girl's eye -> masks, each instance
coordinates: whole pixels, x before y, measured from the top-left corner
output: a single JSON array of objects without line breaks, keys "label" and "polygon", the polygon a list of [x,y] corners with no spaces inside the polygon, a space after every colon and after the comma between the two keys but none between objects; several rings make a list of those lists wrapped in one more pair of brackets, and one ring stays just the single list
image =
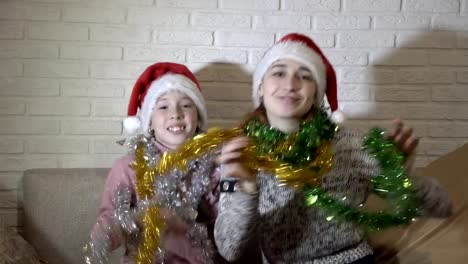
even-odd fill
[{"label": "girl's eye", "polygon": [[312,75],[307,75],[309,74],[305,75],[302,75],[301,78],[303,80],[309,81],[313,81],[314,80]]},{"label": "girl's eye", "polygon": [[163,105],[161,106],[160,106],[156,109],[163,110],[168,109],[166,108],[168,107]]},{"label": "girl's eye", "polygon": [[285,75],[284,72],[280,71],[276,71],[278,72],[273,72],[272,75],[276,77],[283,77]]},{"label": "girl's eye", "polygon": [[193,104],[192,103],[192,102],[185,100],[181,102],[180,101],[180,105],[184,108],[191,108]]}]

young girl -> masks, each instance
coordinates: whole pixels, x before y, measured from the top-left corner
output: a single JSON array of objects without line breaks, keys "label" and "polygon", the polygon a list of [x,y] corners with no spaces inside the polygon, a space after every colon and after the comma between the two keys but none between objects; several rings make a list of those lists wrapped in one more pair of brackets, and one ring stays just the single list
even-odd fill
[{"label": "young girl", "polygon": [[[239,160],[241,151],[249,145],[249,139],[240,137],[225,143],[218,161],[222,166],[220,206],[215,226],[215,241],[221,255],[229,260],[235,260],[246,248],[247,243],[257,238],[263,257],[263,263],[373,263],[371,250],[358,226],[350,222],[329,218],[327,213],[315,206],[308,206],[301,191],[280,183],[275,176],[263,170],[257,174],[250,172]],[[247,121],[256,120],[264,125],[267,130],[270,126],[279,134],[288,135],[301,130],[317,118],[328,118],[320,109],[325,93],[332,111],[337,109],[335,72],[316,44],[308,37],[297,34],[288,34],[266,52],[256,69],[253,78],[253,99],[256,109]],[[365,202],[372,188],[370,178],[379,173],[379,166],[375,158],[362,148],[363,136],[340,127],[332,139],[333,162],[331,167],[321,178],[320,188],[329,195],[353,207],[357,207]],[[431,178],[412,178],[423,215],[441,217],[449,216],[452,212],[451,203],[446,192]],[[397,128],[392,137],[402,151],[411,154],[417,144],[411,129],[398,122]],[[230,187],[233,180],[238,188]],[[257,143],[260,140],[268,141],[264,138],[256,138]]]},{"label": "young girl", "polygon": [[[169,207],[159,210],[166,219],[166,228],[163,232],[160,247],[166,252],[158,262],[171,263],[209,263],[214,256],[207,229],[215,214],[214,207],[217,196],[211,188],[211,180],[217,181],[211,174],[213,161],[210,156],[197,161],[197,165],[185,174],[175,172],[168,175],[155,175],[154,190],[154,197],[141,197],[138,190],[136,171],[140,166],[155,167],[162,153],[172,151],[204,129],[207,118],[206,106],[197,79],[184,65],[172,63],[157,63],[147,68],[138,79],[133,89],[128,108],[129,117],[124,122],[124,128],[131,134],[137,131],[143,133],[131,141],[129,154],[116,161],[111,170],[106,181],[97,221],[91,232],[90,241],[87,245],[86,263],[105,263],[110,252],[123,244],[126,248],[125,255],[121,258],[121,263],[134,263],[137,249],[142,240],[138,233],[144,209],[141,204],[149,205],[150,199],[158,198],[160,203]],[[140,164],[135,150],[139,147],[143,149],[140,159],[144,159],[144,164]],[[138,217],[132,217],[132,210],[139,211]],[[206,223],[195,222],[205,217]]]}]

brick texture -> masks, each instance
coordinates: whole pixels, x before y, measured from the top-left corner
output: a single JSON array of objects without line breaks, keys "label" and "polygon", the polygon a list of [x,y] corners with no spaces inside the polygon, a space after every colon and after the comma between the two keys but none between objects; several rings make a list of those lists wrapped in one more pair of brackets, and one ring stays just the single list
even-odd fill
[{"label": "brick texture", "polygon": [[118,156],[126,153],[126,149],[115,142],[123,139],[122,124],[135,80],[147,66],[156,62],[171,61],[186,64],[200,80],[209,113],[208,126],[229,127],[237,125],[251,107],[251,80],[253,71],[267,49],[285,34],[295,31],[312,37],[334,66],[337,74],[339,106],[348,117],[347,125],[366,131],[373,126],[388,128],[395,117],[404,118],[422,140],[417,153],[416,166],[422,166],[468,142],[468,0],[171,0],[30,0],[26,1],[0,1],[0,216],[13,226],[21,226],[21,200],[14,199],[23,171],[28,168],[109,167]]}]

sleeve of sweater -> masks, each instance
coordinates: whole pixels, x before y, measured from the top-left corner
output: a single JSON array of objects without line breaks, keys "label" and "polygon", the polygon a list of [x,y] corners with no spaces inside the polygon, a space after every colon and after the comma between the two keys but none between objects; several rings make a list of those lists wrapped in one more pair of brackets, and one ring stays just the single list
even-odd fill
[{"label": "sleeve of sweater", "polygon": [[421,216],[428,217],[437,217],[442,218],[451,216],[453,213],[453,205],[451,200],[446,190],[442,186],[435,178],[429,177],[420,177],[412,177],[413,184],[417,191],[417,195],[421,204],[420,203],[421,212]]},{"label": "sleeve of sweater", "polygon": [[130,168],[128,167],[131,160],[126,156],[116,161],[110,171],[106,180],[105,186],[101,198],[101,203],[98,212],[97,220],[91,231],[90,237],[92,241],[97,242],[101,239],[100,243],[105,242],[101,240],[109,240],[107,247],[111,251],[117,248],[121,245],[123,238],[121,231],[114,223],[113,216],[114,213],[113,198],[118,189],[123,186],[129,188],[132,194],[135,195],[135,189],[130,178],[129,172]]},{"label": "sleeve of sweater", "polygon": [[[258,220],[258,193],[256,192],[251,194],[240,191],[235,192],[220,192],[220,201],[218,207],[218,215],[215,222],[214,235],[215,242],[219,252],[227,261],[236,261],[244,255],[251,240],[254,239],[256,230],[256,224]],[[221,176],[221,180],[225,179],[225,177]]]}]

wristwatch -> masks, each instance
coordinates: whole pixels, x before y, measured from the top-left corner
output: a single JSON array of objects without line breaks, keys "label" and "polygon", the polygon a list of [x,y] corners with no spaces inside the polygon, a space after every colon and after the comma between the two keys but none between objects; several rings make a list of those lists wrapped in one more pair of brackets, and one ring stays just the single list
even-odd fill
[{"label": "wristwatch", "polygon": [[230,192],[230,193],[239,191],[240,190],[244,192],[252,194],[257,192],[257,186],[255,181],[241,181],[237,179],[227,178],[229,179],[224,179],[220,181],[220,192]]},{"label": "wristwatch", "polygon": [[235,179],[224,179],[220,181],[220,192],[235,192],[238,190],[239,186],[239,180]]}]

